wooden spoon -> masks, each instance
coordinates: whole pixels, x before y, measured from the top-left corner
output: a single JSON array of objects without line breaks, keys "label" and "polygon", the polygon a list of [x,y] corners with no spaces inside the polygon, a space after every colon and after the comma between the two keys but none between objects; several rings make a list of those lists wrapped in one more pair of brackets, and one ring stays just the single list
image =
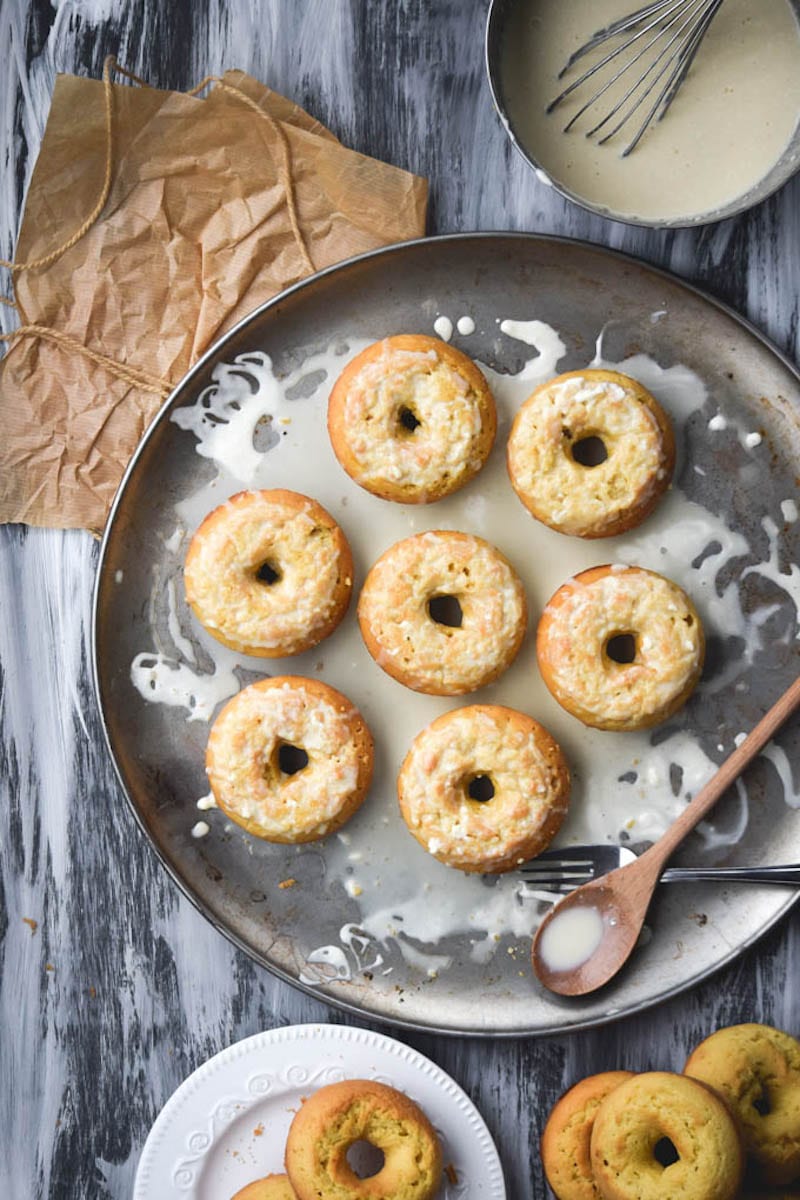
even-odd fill
[{"label": "wooden spoon", "polygon": [[565,996],[585,995],[603,986],[619,971],[635,947],[654,891],[666,863],[678,845],[707,813],[800,704],[800,677],[786,691],[656,843],[638,859],[572,891],[547,914],[537,932],[532,946],[532,965],[535,973],[547,989]]}]

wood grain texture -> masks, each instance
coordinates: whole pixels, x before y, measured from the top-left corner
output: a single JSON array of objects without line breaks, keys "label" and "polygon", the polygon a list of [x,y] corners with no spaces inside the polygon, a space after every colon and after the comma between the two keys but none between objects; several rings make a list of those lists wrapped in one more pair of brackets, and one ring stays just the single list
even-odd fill
[{"label": "wood grain texture", "polygon": [[[89,659],[90,604],[97,548],[87,534],[0,528],[0,1041],[0,1196],[81,1200],[129,1197],[140,1147],[159,1108],[189,1071],[224,1045],[264,1028],[308,1020],[345,1021],[342,1015],[283,984],[235,950],[182,898],[134,827],[106,756],[91,686]],[[505,229],[541,230],[580,237],[628,251],[696,282],[746,315],[796,359],[799,343],[800,178],[751,214],[704,230],[654,233],[588,216],[539,184],[505,139],[483,77],[484,4],[459,0],[171,0],[1,0],[0,16],[0,256],[11,257],[25,188],[38,151],[56,71],[98,75],[108,52],[158,86],[186,88],[207,73],[240,66],[308,108],[348,145],[430,177],[430,231]],[[485,1042],[403,1033],[397,1035],[440,1063],[474,1098],[498,1142],[511,1199],[546,1196],[536,1145],[548,1110],[559,1093],[585,1073],[613,1068],[680,1068],[689,1049],[720,1024],[760,1019],[800,1033],[800,914],[796,913],[709,983],[653,1011],[598,1031],[557,1038]]]}]

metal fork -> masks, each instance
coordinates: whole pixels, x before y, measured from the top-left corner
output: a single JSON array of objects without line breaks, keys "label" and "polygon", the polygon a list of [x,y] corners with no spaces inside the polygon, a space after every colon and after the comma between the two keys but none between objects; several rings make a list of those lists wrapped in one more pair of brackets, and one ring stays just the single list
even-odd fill
[{"label": "metal fork", "polygon": [[[723,0],[654,0],[642,8],[600,30],[571,56],[558,77],[562,78],[579,58],[619,37],[625,39],[562,91],[548,106],[547,113],[551,112],[576,90],[606,68],[608,72],[597,76],[603,83],[578,110],[565,127],[565,132],[616,83],[625,77],[631,83],[620,98],[585,136],[592,137],[620,113],[620,119],[598,142],[602,144],[615,136],[650,98],[654,97],[631,141],[622,152],[623,158],[632,152],[652,122],[663,118],[688,73],[703,39]],[[638,63],[638,70],[628,74]]]},{"label": "metal fork", "polygon": [[[521,867],[519,872],[525,881],[535,888],[564,894],[633,860],[638,856],[628,847],[604,844],[603,845],[575,846],[545,852]],[[660,882],[709,882],[730,883],[734,882],[767,883],[800,886],[800,863],[752,868],[678,868],[667,868],[660,878]]]}]

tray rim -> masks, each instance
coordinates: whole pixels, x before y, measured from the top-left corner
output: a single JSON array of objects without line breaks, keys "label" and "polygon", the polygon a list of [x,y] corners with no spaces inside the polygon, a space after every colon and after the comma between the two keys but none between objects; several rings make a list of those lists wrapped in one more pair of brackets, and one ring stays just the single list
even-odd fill
[{"label": "tray rim", "polygon": [[664,279],[723,313],[757,340],[784,366],[800,386],[800,369],[786,353],[746,317],[725,302],[674,273],[628,253],[588,240],[543,232],[491,230],[441,234],[390,244],[338,262],[296,282],[252,310],[211,344],[180,379],[154,415],[137,446],[118,485],[102,532],[92,599],[90,648],[93,691],[108,755],[134,821],[162,867],[198,912],[222,935],[253,962],[312,999],[364,1021],[372,1021],[392,1028],[451,1037],[490,1038],[553,1037],[601,1027],[647,1011],[705,982],[740,957],[779,924],[800,900],[798,888],[760,929],[695,977],[681,982],[655,996],[618,1010],[541,1029],[491,1030],[481,1027],[458,1029],[433,1023],[428,1024],[367,1009],[293,977],[287,970],[267,960],[221,920],[195,895],[154,839],[126,783],[113,746],[105,711],[98,659],[98,636],[100,593],[104,564],[114,521],[128,483],[147,444],[180,393],[185,390],[224,346],[249,326],[291,296],[313,286],[319,280],[356,265],[433,243],[510,240],[564,244],[605,255]]}]

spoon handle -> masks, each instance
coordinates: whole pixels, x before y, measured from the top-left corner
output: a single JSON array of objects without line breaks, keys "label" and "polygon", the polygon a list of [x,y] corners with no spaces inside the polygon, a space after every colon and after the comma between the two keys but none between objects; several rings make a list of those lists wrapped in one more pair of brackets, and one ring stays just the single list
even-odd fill
[{"label": "spoon handle", "polygon": [[665,862],[687,835],[710,810],[726,790],[731,786],[754,757],[759,753],[785,721],[800,705],[800,678],[799,676],[776,702],[663,835],[641,858],[649,857],[653,863]]},{"label": "spoon handle", "polygon": [[718,883],[733,882],[778,884],[800,886],[800,865],[783,865],[754,868],[667,868],[660,878],[659,883],[690,882],[711,882]]}]

